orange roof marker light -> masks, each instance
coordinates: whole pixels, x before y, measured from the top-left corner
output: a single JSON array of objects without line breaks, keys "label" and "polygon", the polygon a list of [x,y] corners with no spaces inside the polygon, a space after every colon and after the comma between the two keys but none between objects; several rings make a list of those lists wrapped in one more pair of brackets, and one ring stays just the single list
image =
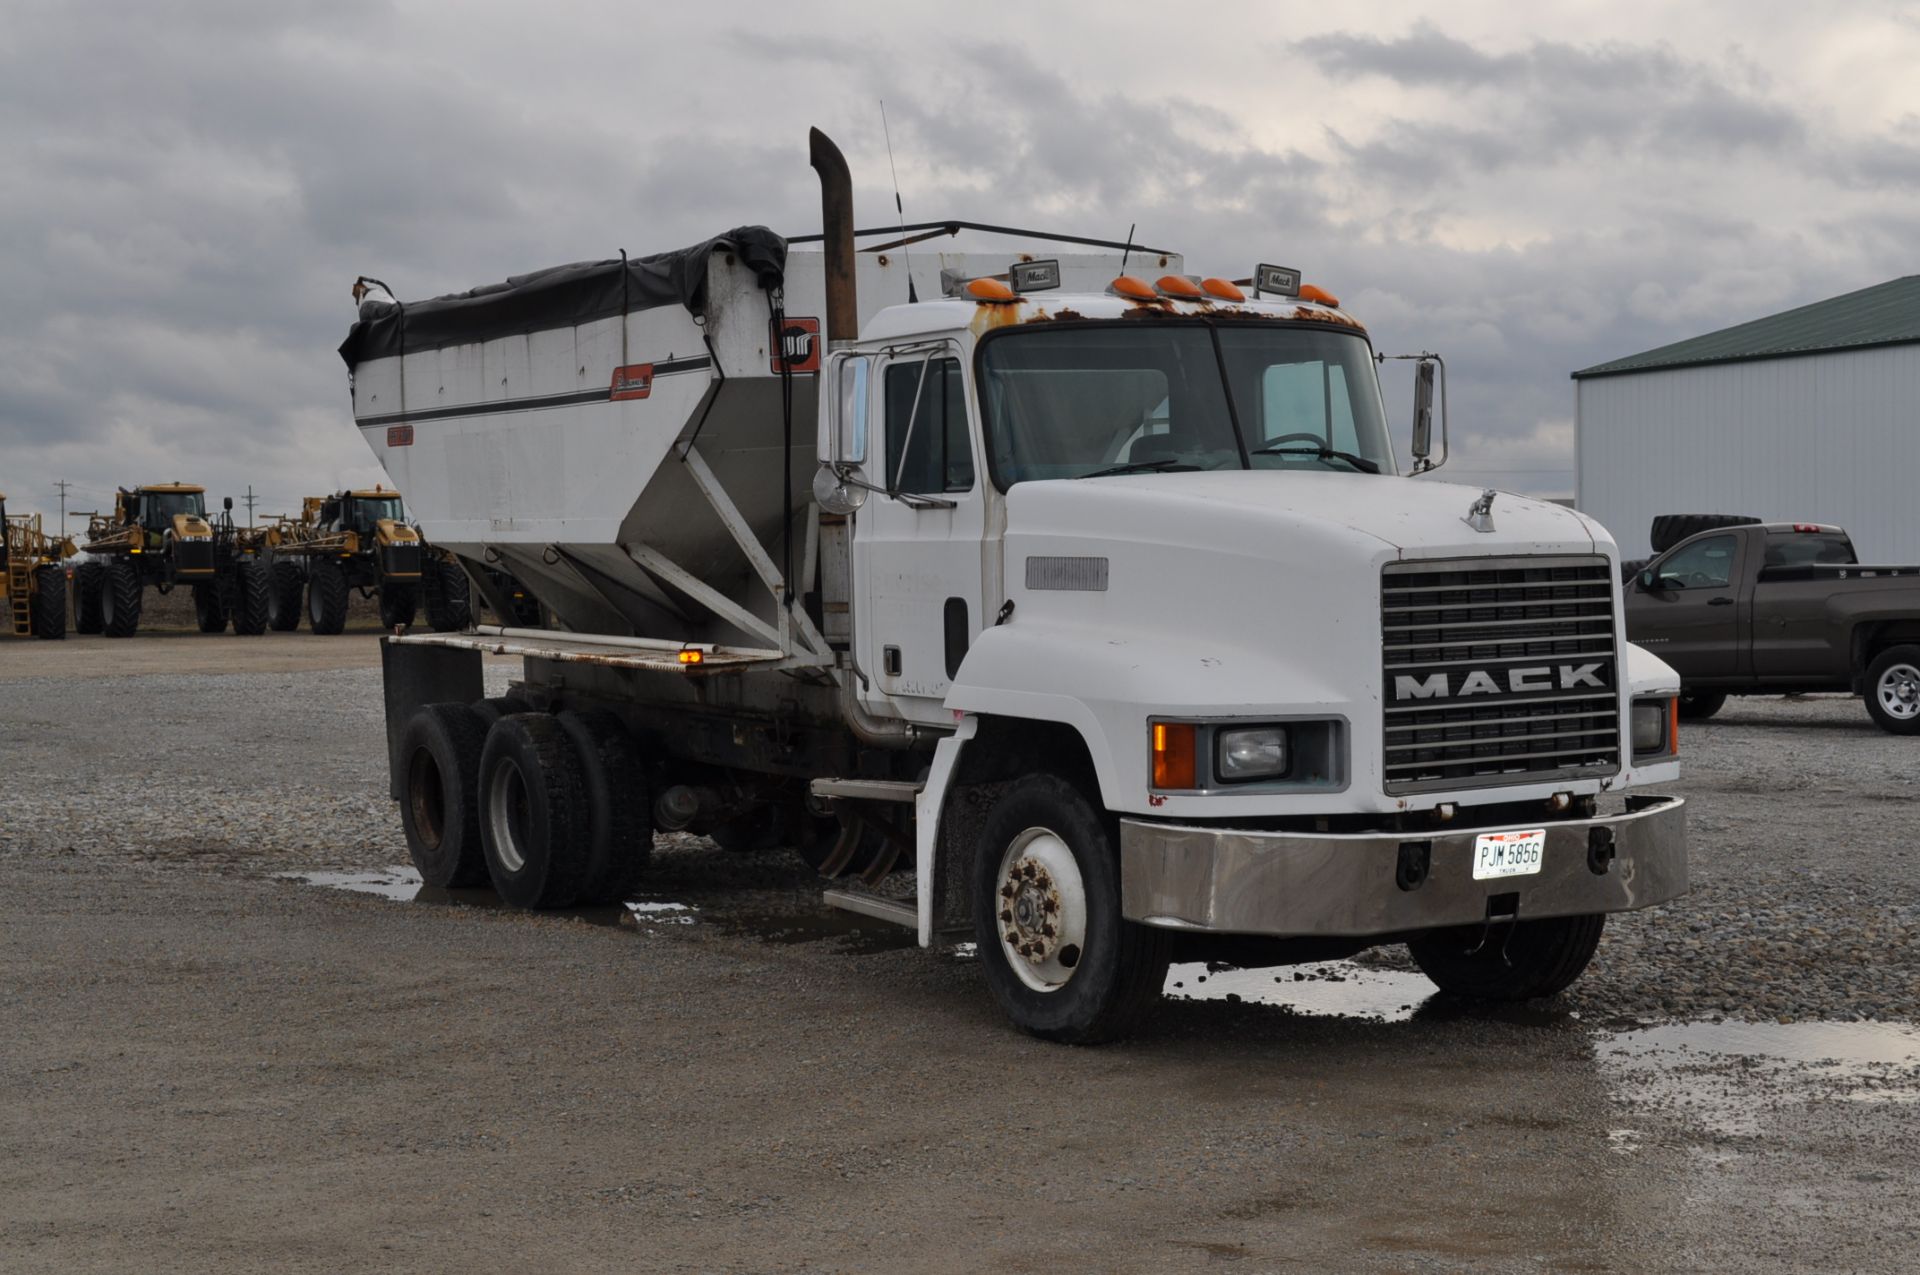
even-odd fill
[{"label": "orange roof marker light", "polygon": [[1200,286],[1205,293],[1217,299],[1238,303],[1246,301],[1245,293],[1233,283],[1225,279],[1216,277],[1209,277],[1202,280]]},{"label": "orange roof marker light", "polygon": [[1182,276],[1168,274],[1157,280],[1156,287],[1160,294],[1182,300],[1199,300],[1205,296],[1199,285],[1192,280]]},{"label": "orange roof marker light", "polygon": [[992,303],[1003,303],[1017,301],[1017,294],[1007,284],[993,278],[977,278],[967,282],[964,288],[966,295],[977,301]]},{"label": "orange roof marker light", "polygon": [[1337,308],[1339,304],[1338,298],[1320,287],[1310,284],[1301,284],[1298,295],[1300,300],[1318,303]]},{"label": "orange roof marker light", "polygon": [[1156,300],[1158,296],[1154,289],[1138,277],[1127,275],[1121,275],[1114,279],[1108,289],[1108,293],[1134,300]]}]

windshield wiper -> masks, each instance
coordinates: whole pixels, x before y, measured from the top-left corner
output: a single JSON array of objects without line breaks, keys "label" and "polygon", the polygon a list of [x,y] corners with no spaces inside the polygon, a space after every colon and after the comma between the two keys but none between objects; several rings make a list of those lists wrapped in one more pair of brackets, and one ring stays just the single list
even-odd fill
[{"label": "windshield wiper", "polygon": [[1346,462],[1360,472],[1371,474],[1381,473],[1377,463],[1353,453],[1323,446],[1313,446],[1297,444],[1277,444],[1251,450],[1250,455],[1274,454],[1283,455],[1288,454],[1311,455],[1323,460],[1336,459]]},{"label": "windshield wiper", "polygon": [[1179,461],[1173,458],[1157,458],[1157,459],[1127,462],[1074,476],[1079,479],[1149,471],[1169,472],[1178,471],[1196,471],[1200,469],[1199,465]]}]

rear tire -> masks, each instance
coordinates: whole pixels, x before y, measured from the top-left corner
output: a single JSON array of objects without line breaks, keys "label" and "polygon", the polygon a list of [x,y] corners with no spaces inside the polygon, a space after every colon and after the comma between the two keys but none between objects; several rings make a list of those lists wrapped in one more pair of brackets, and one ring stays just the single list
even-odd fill
[{"label": "rear tire", "polygon": [[73,578],[74,601],[73,606],[75,632],[85,635],[101,634],[104,626],[102,593],[105,587],[106,569],[102,563],[88,562],[76,568]]},{"label": "rear tire", "polygon": [[308,614],[311,631],[318,635],[337,635],[344,630],[348,608],[349,588],[344,571],[336,562],[319,557],[311,564],[308,577]]},{"label": "rear tire", "polygon": [[387,631],[413,624],[417,611],[416,586],[383,584],[378,591],[380,616],[382,628]]},{"label": "rear tire", "polygon": [[564,711],[554,718],[574,744],[581,760],[589,835],[586,871],[578,902],[589,905],[624,903],[641,880],[650,860],[653,838],[650,789],[634,742],[616,717],[606,713]]},{"label": "rear tire", "polygon": [[1679,717],[1684,720],[1705,720],[1714,716],[1723,708],[1728,698],[1727,693],[1702,691],[1683,691],[1679,698]]},{"label": "rear tire", "polygon": [[428,561],[425,570],[425,606],[428,624],[436,632],[462,631],[471,624],[471,593],[466,573],[456,560]]},{"label": "rear tire", "polygon": [[277,632],[297,631],[301,617],[304,587],[304,576],[299,566],[292,562],[272,562],[267,566],[268,586],[268,627]]},{"label": "rear tire", "polygon": [[263,634],[268,627],[270,594],[268,569],[263,562],[248,557],[235,564],[235,603],[231,622],[237,635],[254,636]]},{"label": "rear tire", "polygon": [[1901,645],[1884,650],[1870,665],[1866,684],[1865,703],[1869,716],[1882,730],[1895,735],[1920,735],[1920,645]]},{"label": "rear tire", "polygon": [[197,625],[200,632],[204,634],[222,633],[226,627],[227,619],[226,610],[217,584],[205,583],[192,585],[192,594]]},{"label": "rear tire", "polygon": [[518,696],[509,695],[476,701],[471,707],[489,727],[503,716],[534,711],[533,706]]},{"label": "rear tire", "polygon": [[67,579],[64,568],[56,564],[42,566],[35,571],[36,588],[30,601],[31,627],[35,637],[44,640],[62,640],[67,634]]},{"label": "rear tire", "polygon": [[1073,785],[1049,773],[1021,778],[998,799],[986,818],[972,869],[972,897],[978,953],[992,994],[1017,1028],[1035,1036],[1064,1043],[1092,1044],[1122,1036],[1161,995],[1170,959],[1171,937],[1166,931],[1131,923],[1122,917],[1117,822]]},{"label": "rear tire", "polygon": [[581,760],[571,739],[550,714],[520,712],[500,718],[488,731],[480,768],[480,826],[488,873],[503,901],[527,909],[565,908],[577,901],[587,868],[590,833]]},{"label": "rear tire", "polygon": [[418,708],[402,729],[399,754],[404,771],[405,794],[401,802],[402,822],[410,856],[424,883],[442,889],[481,887],[489,882],[479,828],[478,780],[487,727],[466,704],[437,704]]},{"label": "rear tire", "polygon": [[138,569],[128,557],[116,556],[107,564],[102,597],[102,631],[110,638],[130,637],[137,630],[143,598],[143,586]]},{"label": "rear tire", "polygon": [[1414,961],[1440,990],[1457,996],[1494,1001],[1518,1001],[1555,995],[1573,983],[1585,969],[1597,948],[1606,916],[1595,914],[1512,922],[1512,935],[1504,935],[1499,926],[1469,925],[1431,933],[1407,943]]}]

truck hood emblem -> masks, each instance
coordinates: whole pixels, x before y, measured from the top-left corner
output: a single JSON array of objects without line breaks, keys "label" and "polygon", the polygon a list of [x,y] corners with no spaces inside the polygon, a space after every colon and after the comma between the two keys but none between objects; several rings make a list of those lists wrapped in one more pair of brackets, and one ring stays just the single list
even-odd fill
[{"label": "truck hood emblem", "polygon": [[1494,489],[1489,488],[1484,490],[1481,496],[1473,502],[1463,519],[1475,532],[1490,533],[1495,530],[1492,514],[1492,505],[1497,493]]}]

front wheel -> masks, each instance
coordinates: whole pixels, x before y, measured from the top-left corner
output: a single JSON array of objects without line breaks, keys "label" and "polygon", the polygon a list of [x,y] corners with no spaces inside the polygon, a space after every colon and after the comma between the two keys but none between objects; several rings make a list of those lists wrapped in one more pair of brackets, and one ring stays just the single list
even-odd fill
[{"label": "front wheel", "polygon": [[192,585],[192,594],[198,630],[204,634],[223,633],[227,623],[227,612],[217,584],[211,582]]},{"label": "front wheel", "polygon": [[973,865],[972,898],[978,952],[994,997],[1016,1026],[1031,1035],[1064,1043],[1092,1044],[1122,1036],[1161,994],[1169,964],[1170,938],[1166,932],[1128,922],[1122,917],[1117,829],[1113,820],[1073,785],[1054,775],[1038,774],[1019,780],[995,803],[985,823]]},{"label": "front wheel", "polygon": [[67,577],[63,568],[56,564],[39,567],[35,577],[35,588],[30,601],[31,630],[37,638],[45,640],[62,640],[67,634]]},{"label": "front wheel", "polygon": [[1571,985],[1582,974],[1596,950],[1606,918],[1601,914],[1458,927],[1430,933],[1407,943],[1414,961],[1434,984],[1445,992],[1464,997],[1497,1001],[1518,1001],[1551,996]]},{"label": "front wheel", "polygon": [[1726,693],[1683,690],[1679,698],[1679,716],[1684,720],[1705,720],[1717,714],[1724,706],[1728,698]]},{"label": "front wheel", "polygon": [[338,564],[327,559],[316,559],[310,568],[308,579],[308,615],[311,631],[317,635],[337,635],[343,631],[347,617],[349,588],[345,573]]},{"label": "front wheel", "polygon": [[1890,734],[1909,735],[1920,733],[1920,645],[1901,645],[1884,650],[1869,667],[1865,700],[1868,713],[1877,726]]}]

